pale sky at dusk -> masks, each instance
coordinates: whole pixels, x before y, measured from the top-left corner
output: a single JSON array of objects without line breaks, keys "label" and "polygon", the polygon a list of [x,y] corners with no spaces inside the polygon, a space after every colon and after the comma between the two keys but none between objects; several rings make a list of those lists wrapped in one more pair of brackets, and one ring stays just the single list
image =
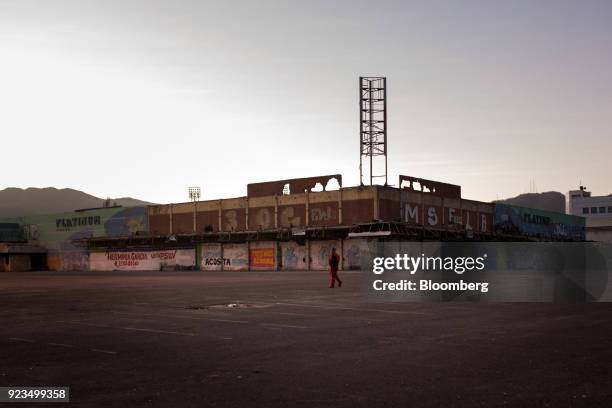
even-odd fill
[{"label": "pale sky at dusk", "polygon": [[342,172],[345,186],[358,185],[358,76],[383,75],[388,77],[390,183],[397,184],[398,173],[461,184],[464,197],[486,201],[526,192],[532,179],[539,191],[557,190],[566,193],[581,181],[596,194],[612,194],[612,1],[236,1],[56,1],[0,0],[0,137],[2,141],[2,187],[72,187],[103,197],[129,196],[159,203],[186,201],[188,185],[202,186],[204,199],[246,195],[246,183]]}]

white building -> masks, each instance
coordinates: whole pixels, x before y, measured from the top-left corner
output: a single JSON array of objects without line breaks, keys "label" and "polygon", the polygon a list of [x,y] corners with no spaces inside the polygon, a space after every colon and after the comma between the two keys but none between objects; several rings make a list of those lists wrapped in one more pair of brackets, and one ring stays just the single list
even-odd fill
[{"label": "white building", "polygon": [[582,185],[579,190],[569,191],[567,199],[568,201],[567,210],[569,214],[586,217],[586,239],[594,241],[603,241],[612,242],[612,194],[605,196],[592,196],[590,192]]}]

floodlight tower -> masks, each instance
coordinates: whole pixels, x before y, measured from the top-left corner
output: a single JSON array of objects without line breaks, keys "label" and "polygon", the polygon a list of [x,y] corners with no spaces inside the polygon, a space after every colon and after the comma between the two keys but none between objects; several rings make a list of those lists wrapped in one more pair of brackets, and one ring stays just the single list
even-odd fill
[{"label": "floodlight tower", "polygon": [[194,202],[193,203],[193,233],[197,233],[197,203],[199,200],[201,196],[201,191],[200,187],[196,187],[192,186],[193,187],[188,187],[188,190],[190,201]]},{"label": "floodlight tower", "polygon": [[[359,84],[360,147],[360,184],[364,185],[363,180],[364,172],[363,168],[364,156],[369,164],[369,171],[370,185],[373,185],[373,178],[384,178],[384,185],[387,185],[387,114],[386,91],[386,77],[359,77]],[[382,162],[381,158],[384,158],[384,172],[381,170]],[[374,174],[374,167],[379,169],[379,174]]]},{"label": "floodlight tower", "polygon": [[188,187],[189,197],[192,202],[194,202],[199,201],[201,194],[201,188],[199,187]]}]

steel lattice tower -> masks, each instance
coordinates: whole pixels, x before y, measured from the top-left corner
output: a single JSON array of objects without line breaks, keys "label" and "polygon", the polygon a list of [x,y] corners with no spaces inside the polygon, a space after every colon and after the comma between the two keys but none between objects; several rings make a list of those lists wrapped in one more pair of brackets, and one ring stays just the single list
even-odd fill
[{"label": "steel lattice tower", "polygon": [[[364,186],[363,179],[364,173],[363,168],[364,156],[369,162],[369,169],[370,185],[373,185],[373,178],[384,178],[387,186],[387,135],[386,82],[386,77],[359,77],[359,84],[360,138],[360,183]],[[384,174],[374,174],[375,163],[377,168],[381,167],[380,155],[384,157]]]}]

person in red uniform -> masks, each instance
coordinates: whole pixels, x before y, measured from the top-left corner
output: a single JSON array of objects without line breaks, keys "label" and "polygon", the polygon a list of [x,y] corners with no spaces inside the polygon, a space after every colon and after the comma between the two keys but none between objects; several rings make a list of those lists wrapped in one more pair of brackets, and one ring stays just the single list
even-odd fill
[{"label": "person in red uniform", "polygon": [[338,287],[342,287],[342,282],[338,276],[338,270],[340,262],[340,256],[336,253],[336,249],[332,248],[331,254],[329,258],[330,274],[330,288],[334,288],[336,280],[338,283]]}]

